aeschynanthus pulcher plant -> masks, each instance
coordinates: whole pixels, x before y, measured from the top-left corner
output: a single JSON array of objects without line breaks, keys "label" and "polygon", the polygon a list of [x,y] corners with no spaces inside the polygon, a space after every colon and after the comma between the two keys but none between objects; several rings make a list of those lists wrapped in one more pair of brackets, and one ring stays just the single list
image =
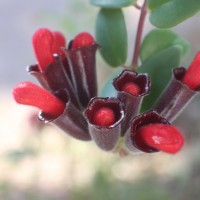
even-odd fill
[{"label": "aeschynanthus pulcher plant", "polygon": [[[199,76],[200,65],[198,53],[188,70],[179,67],[181,59],[188,53],[189,43],[167,28],[174,26],[195,14],[200,7],[200,3],[196,2],[194,7],[190,7],[190,10],[179,10],[178,2],[171,1],[161,2],[150,0],[146,0],[139,6],[137,0],[113,1],[105,1],[91,0],[92,4],[100,7],[97,18],[95,38],[87,32],[80,33],[67,45],[66,39],[62,33],[44,28],[38,29],[33,36],[32,42],[37,64],[28,67],[28,72],[36,77],[43,88],[28,82],[20,83],[13,88],[13,96],[18,103],[37,107],[41,110],[38,116],[40,120],[52,123],[74,138],[87,141],[92,139],[101,150],[117,152],[123,151],[130,152],[139,151],[149,153],[161,151],[173,154],[178,152],[184,144],[184,138],[181,132],[172,124],[174,120],[185,106],[198,93],[200,80]],[[112,67],[121,66],[125,68],[113,81],[113,86],[106,85],[104,89],[115,91],[116,96],[103,98],[98,96],[95,54],[98,49],[105,60]],[[128,42],[124,17],[122,8],[126,6],[133,6],[140,11],[140,15],[131,65],[126,64]],[[155,27],[164,29],[154,29],[142,40],[142,32],[145,18],[150,11],[150,20]],[[178,7],[175,12],[165,20],[168,9],[174,6]],[[188,0],[183,0],[185,4]]]}]

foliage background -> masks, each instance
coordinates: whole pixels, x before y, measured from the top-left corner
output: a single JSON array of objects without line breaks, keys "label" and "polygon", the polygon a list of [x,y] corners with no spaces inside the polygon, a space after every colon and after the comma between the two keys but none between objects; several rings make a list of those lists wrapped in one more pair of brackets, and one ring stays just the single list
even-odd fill
[{"label": "foliage background", "polygon": [[[36,81],[26,73],[25,67],[35,62],[31,45],[31,36],[38,27],[48,27],[54,30],[60,30],[66,34],[68,41],[76,34],[85,30],[93,34],[96,15],[98,8],[91,6],[87,0],[64,0],[54,1],[0,0],[0,7],[0,71],[0,113],[0,199],[9,200],[23,200],[27,199],[34,200],[52,200],[56,199],[65,200],[94,199],[120,200],[124,199],[155,200],[160,199],[195,200],[200,198],[200,171],[200,125],[199,98],[195,99],[186,109],[176,121],[177,126],[185,133],[186,143],[182,151],[175,156],[167,155],[163,153],[135,155],[121,158],[117,155],[105,153],[100,150],[92,143],[84,143],[70,138],[51,126],[42,127],[31,117],[35,115],[35,110],[28,107],[20,107],[13,101],[11,93],[12,88],[16,83],[26,80]],[[200,20],[199,14],[174,28],[175,32],[193,44],[191,53],[182,65],[187,66],[196,52],[200,49],[200,29],[198,25]],[[124,8],[129,36],[129,42],[130,52],[132,52],[134,35],[138,17],[138,12],[132,8]],[[99,85],[101,86],[111,72],[98,54],[97,62]],[[145,29],[145,34],[152,28],[147,19]],[[126,63],[130,62],[130,55]]]}]

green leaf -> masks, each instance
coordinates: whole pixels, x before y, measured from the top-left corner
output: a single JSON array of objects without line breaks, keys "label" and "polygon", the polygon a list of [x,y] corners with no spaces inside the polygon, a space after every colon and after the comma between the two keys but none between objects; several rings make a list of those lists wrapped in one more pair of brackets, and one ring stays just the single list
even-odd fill
[{"label": "green leaf", "polygon": [[90,2],[94,5],[106,8],[119,8],[129,6],[134,4],[137,0],[90,0]]},{"label": "green leaf", "polygon": [[182,38],[176,38],[178,39],[174,40],[173,44],[175,45],[179,45],[183,47],[182,48],[181,57],[183,58],[187,56],[189,54],[190,50],[191,46],[190,48],[190,43]]},{"label": "green leaf", "polygon": [[146,110],[151,109],[156,100],[160,95],[164,89],[167,85],[172,76],[172,69],[179,66],[181,57],[182,47],[183,46],[178,45],[174,45],[153,56],[153,57],[146,62],[142,64],[142,66],[138,68],[138,72],[141,73],[147,73],[150,75],[151,79],[151,91],[149,96],[145,97],[142,106],[142,112]]},{"label": "green leaf", "polygon": [[121,9],[106,9],[102,8],[99,12],[97,17],[96,26],[96,42],[102,46],[102,48],[100,52],[105,61],[111,66],[115,67],[125,63],[127,55],[127,33],[123,13]]},{"label": "green leaf", "polygon": [[168,1],[173,1],[171,0],[149,0],[147,1],[148,5],[148,7],[151,11],[152,10],[160,6],[165,3],[170,2]]},{"label": "green leaf", "polygon": [[200,11],[200,1],[198,0],[173,0],[163,4],[155,9],[151,12],[150,19],[151,23],[157,27],[162,28],[170,28],[180,23],[196,14],[196,13]]},{"label": "green leaf", "polygon": [[182,46],[182,51],[181,53],[182,57],[186,56],[190,49],[190,46],[188,42],[181,38],[179,38],[177,34],[170,30],[163,30],[155,29],[153,30],[147,34],[142,43],[140,53],[140,58],[143,64],[145,62],[153,56],[166,49],[174,45],[178,45]]}]

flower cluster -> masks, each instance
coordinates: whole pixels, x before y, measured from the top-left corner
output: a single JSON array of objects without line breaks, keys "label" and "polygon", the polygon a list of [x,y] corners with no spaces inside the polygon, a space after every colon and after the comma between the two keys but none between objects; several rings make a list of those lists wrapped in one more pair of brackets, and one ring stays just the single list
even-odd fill
[{"label": "flower cluster", "polygon": [[38,63],[27,68],[28,72],[36,77],[42,87],[29,82],[20,83],[13,88],[13,96],[17,103],[38,107],[41,110],[38,116],[41,121],[52,123],[74,138],[86,141],[93,140],[102,150],[109,151],[118,151],[123,150],[133,152],[139,151],[148,153],[162,151],[173,154],[178,152],[184,144],[184,139],[180,131],[175,127],[171,123],[189,101],[196,95],[200,88],[200,53],[198,53],[188,70],[182,68],[178,68],[173,71],[173,76],[169,84],[152,109],[140,114],[140,106],[144,97],[150,93],[151,81],[148,74],[135,72],[131,70],[125,70],[113,80],[113,85],[117,92],[117,97],[105,98],[97,97],[97,84],[95,55],[98,48],[100,48],[91,35],[85,32],[78,34],[66,47],[66,38],[59,32],[53,32],[43,27],[34,33],[32,41],[36,59]]}]

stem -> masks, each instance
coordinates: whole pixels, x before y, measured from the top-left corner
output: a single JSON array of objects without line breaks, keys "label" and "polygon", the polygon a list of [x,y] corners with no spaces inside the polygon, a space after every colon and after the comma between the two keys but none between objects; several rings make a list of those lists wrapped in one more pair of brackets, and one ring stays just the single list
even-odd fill
[{"label": "stem", "polygon": [[145,0],[142,6],[139,20],[138,25],[136,37],[135,44],[134,52],[132,61],[131,68],[136,71],[136,70],[138,66],[138,62],[139,54],[141,43],[142,34],[144,25],[145,19],[147,12],[147,0]]},{"label": "stem", "polygon": [[130,154],[126,151],[128,150],[125,150],[123,146],[124,146],[124,138],[120,138],[118,141],[118,142],[112,152],[114,153],[118,153],[121,157],[125,157],[126,156]]}]

